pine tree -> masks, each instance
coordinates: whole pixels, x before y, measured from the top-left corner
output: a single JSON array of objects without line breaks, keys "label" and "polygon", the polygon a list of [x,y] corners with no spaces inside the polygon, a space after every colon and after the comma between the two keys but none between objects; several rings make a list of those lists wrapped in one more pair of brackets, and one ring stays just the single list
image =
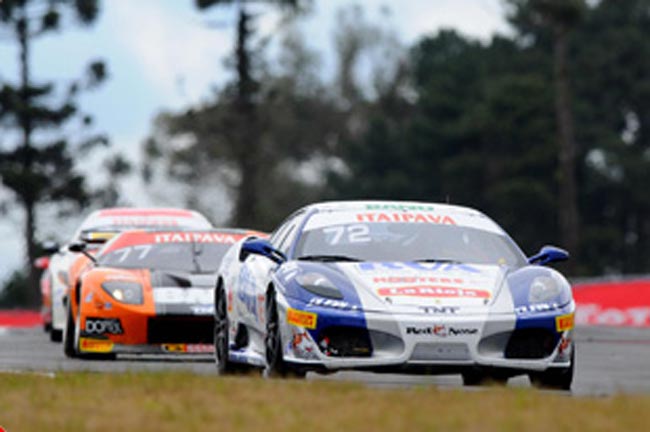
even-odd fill
[{"label": "pine tree", "polygon": [[[104,80],[106,73],[105,64],[99,60],[91,62],[84,76],[76,80],[62,93],[53,82],[38,83],[32,78],[31,57],[33,44],[39,37],[59,30],[64,22],[68,25],[74,22],[83,25],[90,25],[96,18],[99,11],[98,0],[5,0],[0,3],[0,30],[4,39],[17,43],[19,72],[17,82],[0,82],[0,126],[11,132],[0,145],[0,179],[24,214],[23,232],[27,257],[29,304],[35,305],[39,304],[38,274],[32,265],[37,256],[38,246],[36,238],[37,210],[39,205],[48,202],[71,202],[83,205],[88,199],[84,176],[76,170],[72,153],[72,144],[63,132],[63,127],[74,119],[78,119],[84,127],[90,127],[93,118],[80,112],[76,102],[81,91],[92,89]],[[86,150],[96,145],[107,144],[107,139],[100,135],[88,135],[75,145],[77,150]]]}]

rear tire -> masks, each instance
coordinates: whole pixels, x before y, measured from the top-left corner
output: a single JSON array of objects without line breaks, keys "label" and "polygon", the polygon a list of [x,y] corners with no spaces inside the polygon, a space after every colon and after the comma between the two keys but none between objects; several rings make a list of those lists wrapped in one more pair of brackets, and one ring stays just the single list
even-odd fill
[{"label": "rear tire", "polygon": [[227,311],[227,301],[225,291],[221,282],[219,282],[215,290],[215,317],[213,341],[214,345],[215,361],[216,368],[219,375],[223,375],[232,374],[235,370],[234,364],[229,359],[229,329]]},{"label": "rear tire", "polygon": [[63,331],[58,329],[51,328],[49,332],[49,338],[51,342],[59,343],[62,342],[63,338]]}]

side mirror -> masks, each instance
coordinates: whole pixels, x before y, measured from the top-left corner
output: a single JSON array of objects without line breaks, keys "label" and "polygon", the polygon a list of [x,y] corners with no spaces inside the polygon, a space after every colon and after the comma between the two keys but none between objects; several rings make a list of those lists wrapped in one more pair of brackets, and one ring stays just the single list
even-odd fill
[{"label": "side mirror", "polygon": [[87,243],[83,242],[74,242],[68,245],[68,249],[70,252],[77,253],[82,253],[94,263],[98,262],[97,261],[96,258],[87,251]]},{"label": "side mirror", "polygon": [[42,245],[43,250],[46,254],[50,255],[54,254],[58,252],[60,248],[60,246],[57,242],[51,241],[45,241]]},{"label": "side mirror", "polygon": [[78,253],[82,253],[87,250],[86,249],[86,245],[87,246],[85,242],[74,242],[68,245],[68,250],[71,252]]},{"label": "side mirror", "polygon": [[48,256],[41,256],[34,261],[34,267],[44,271],[48,269],[50,261],[50,257]]},{"label": "side mirror", "polygon": [[543,246],[537,254],[530,257],[528,259],[529,264],[545,265],[551,263],[555,262],[559,262],[568,260],[570,255],[566,250],[553,246]]},{"label": "side mirror", "polygon": [[240,261],[244,261],[250,254],[264,256],[277,264],[281,264],[287,260],[286,256],[281,252],[274,248],[267,240],[256,238],[244,242],[241,247],[239,258]]}]

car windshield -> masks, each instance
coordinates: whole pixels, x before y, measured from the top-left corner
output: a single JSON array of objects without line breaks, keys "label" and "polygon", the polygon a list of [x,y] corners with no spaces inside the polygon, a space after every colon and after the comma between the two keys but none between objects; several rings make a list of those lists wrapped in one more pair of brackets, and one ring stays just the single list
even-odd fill
[{"label": "car windshield", "polygon": [[325,260],[350,261],[381,261],[385,262],[402,261],[459,262],[481,264],[495,264],[516,267],[525,265],[525,258],[521,252],[505,234],[465,226],[427,223],[346,223],[337,225],[320,226],[305,230],[299,240],[294,255],[297,259],[310,260]]},{"label": "car windshield", "polygon": [[98,259],[98,265],[118,268],[163,270],[180,271],[194,273],[212,273],[217,271],[222,258],[231,245],[215,243],[189,243],[144,244],[133,245],[105,252]]}]

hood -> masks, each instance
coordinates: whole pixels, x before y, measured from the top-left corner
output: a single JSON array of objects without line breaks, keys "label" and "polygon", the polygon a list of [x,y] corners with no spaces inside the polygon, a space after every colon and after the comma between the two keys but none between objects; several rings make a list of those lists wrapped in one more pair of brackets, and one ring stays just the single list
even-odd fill
[{"label": "hood", "polygon": [[[494,302],[503,286],[509,269],[504,266],[444,263],[388,262],[335,263],[293,262],[279,275],[285,279],[284,286],[290,286],[288,294],[294,294],[305,299],[305,292],[297,283],[287,284],[286,282],[308,272],[320,274],[331,281],[341,292],[343,297],[340,301],[370,311],[386,311],[398,313],[434,312],[448,310],[482,313]],[[324,300],[314,300],[312,294],[310,302]]]},{"label": "hood", "polygon": [[191,287],[214,288],[217,280],[216,274],[212,273],[208,274],[196,274],[187,272],[158,270],[152,270],[150,273],[151,281],[151,285],[153,288],[160,287],[172,287],[187,288]]},{"label": "hood", "polygon": [[186,272],[156,270],[150,272],[151,284],[156,313],[164,315],[210,315],[214,312],[213,297],[213,289],[216,283],[216,274],[194,274]]}]

